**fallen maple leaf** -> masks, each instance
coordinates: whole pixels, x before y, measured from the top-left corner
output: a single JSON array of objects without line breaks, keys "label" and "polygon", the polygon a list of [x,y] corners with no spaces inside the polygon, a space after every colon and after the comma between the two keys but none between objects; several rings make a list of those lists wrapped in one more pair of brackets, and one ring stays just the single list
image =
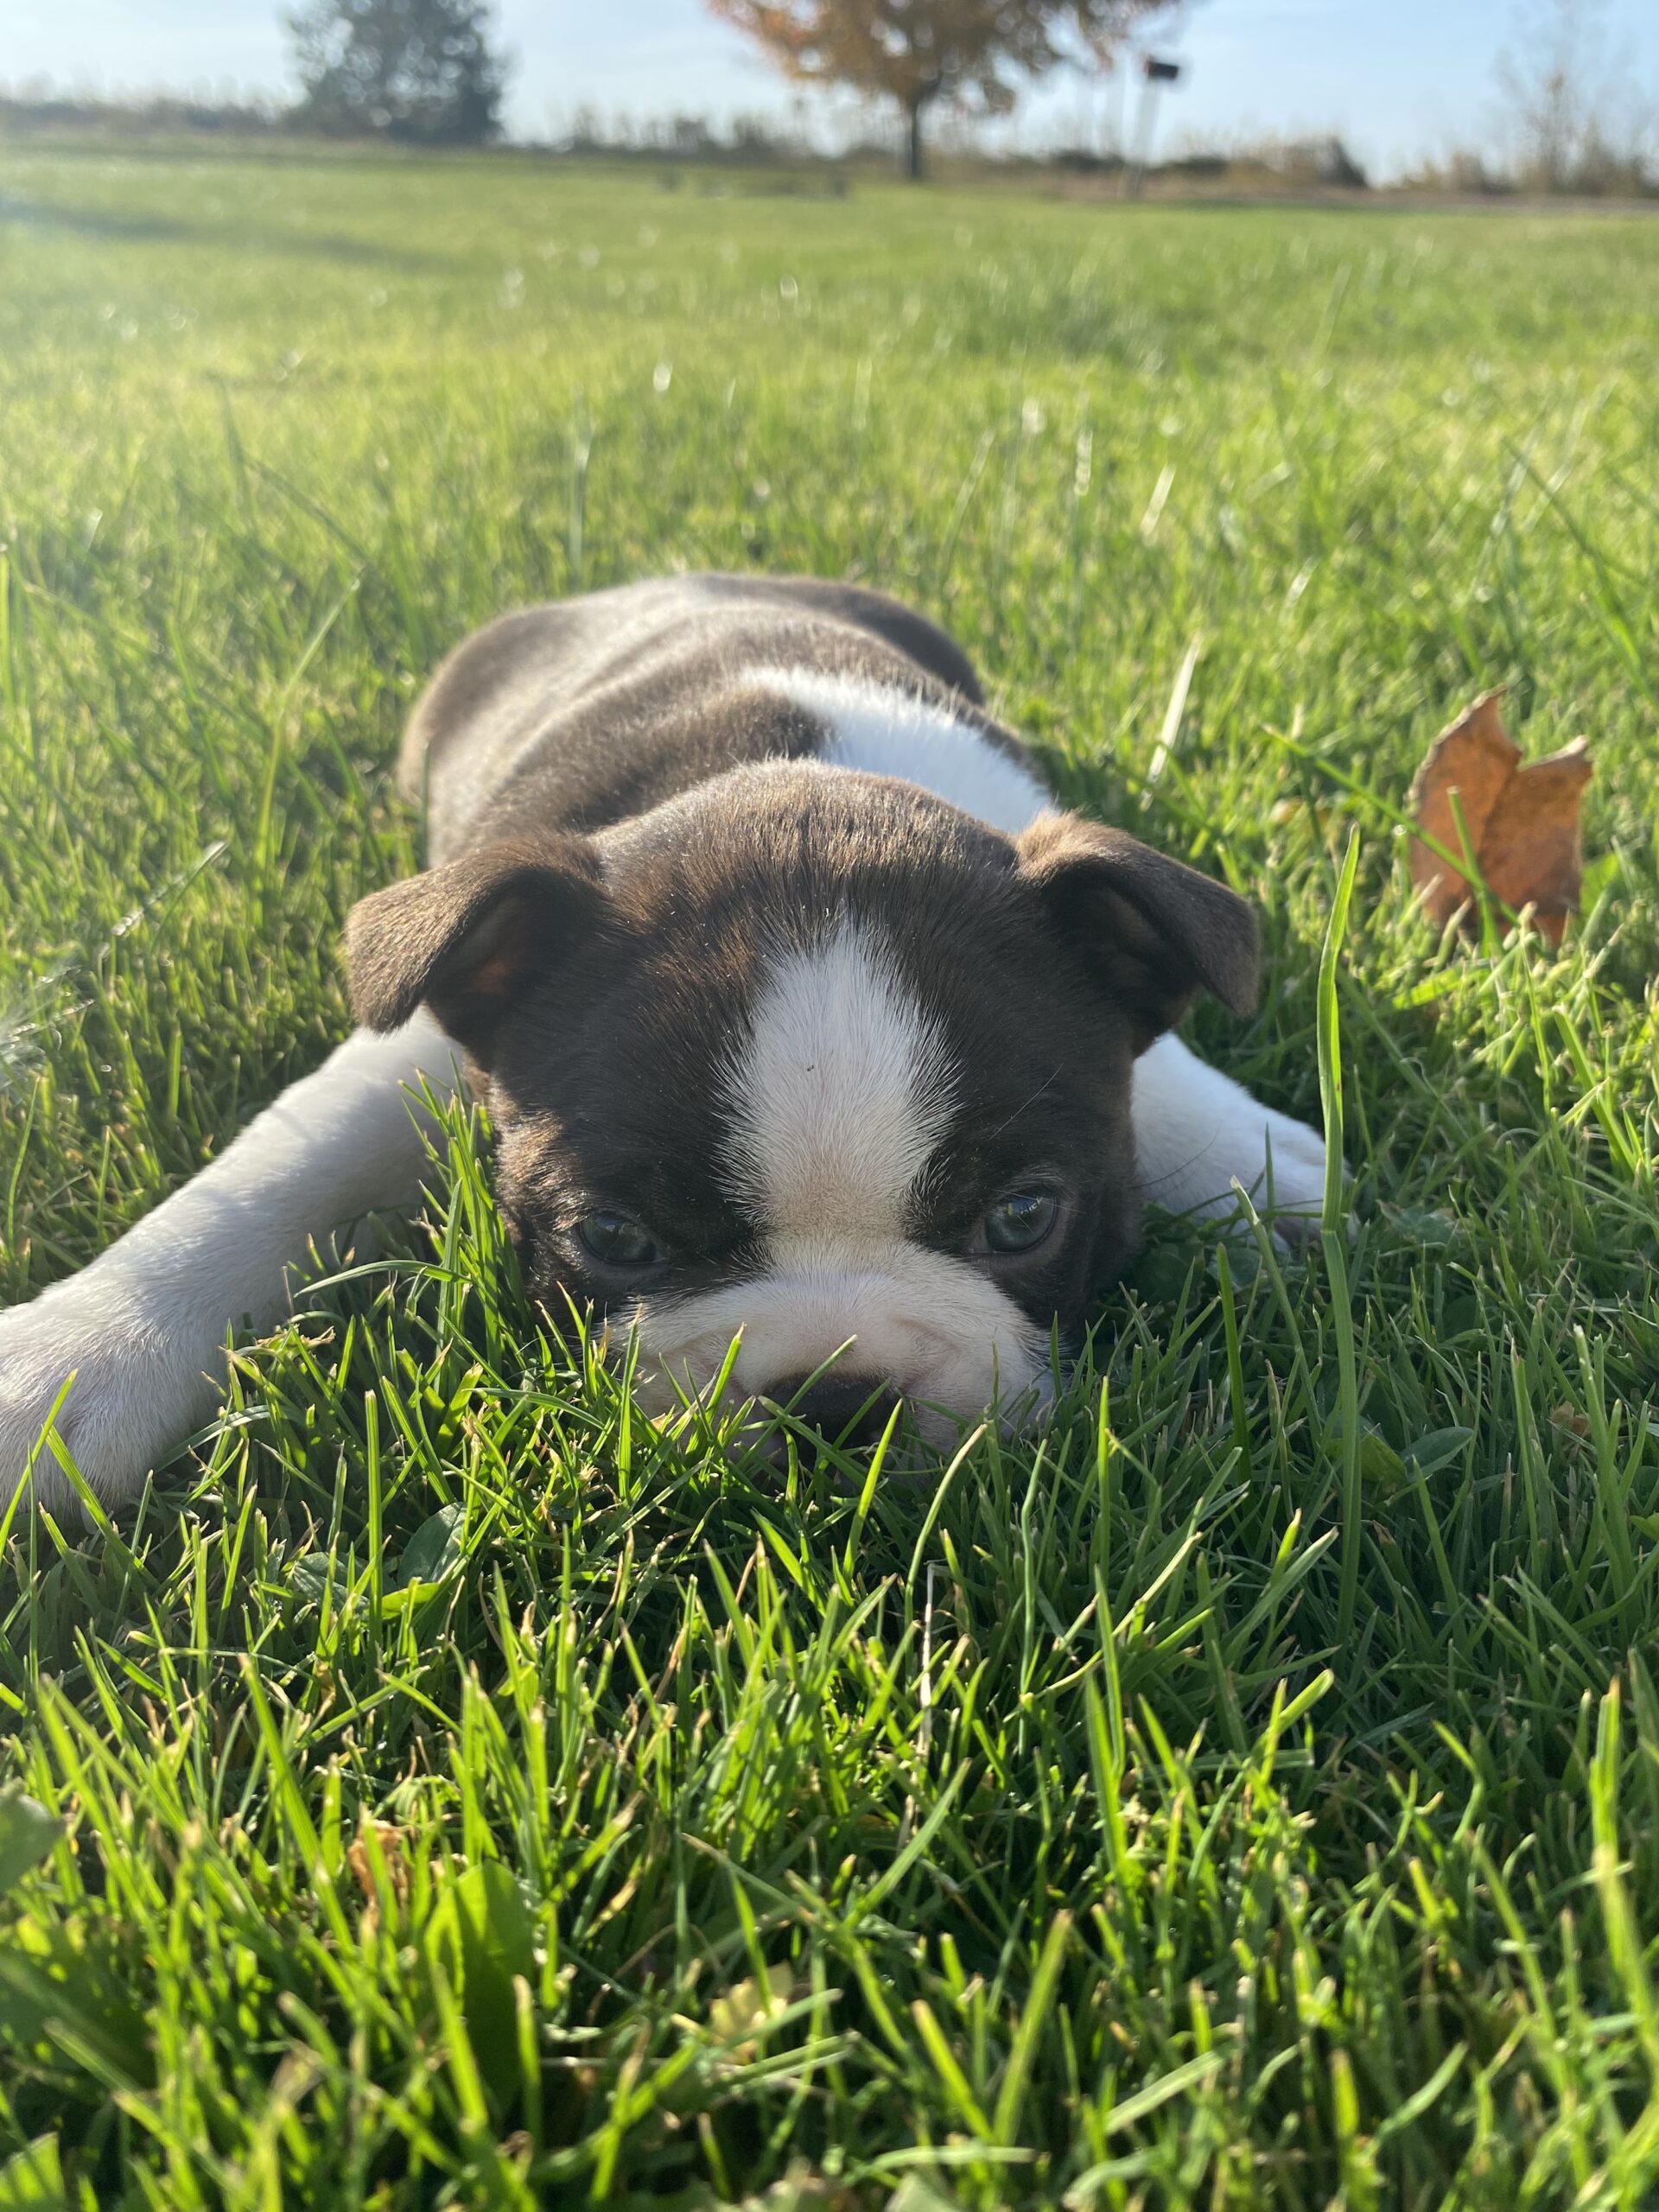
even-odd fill
[{"label": "fallen maple leaf", "polygon": [[1435,740],[1418,772],[1410,792],[1413,819],[1421,836],[1412,840],[1411,872],[1431,917],[1441,927],[1461,912],[1465,929],[1476,926],[1477,902],[1469,878],[1424,839],[1458,855],[1466,850],[1452,804],[1454,792],[1477,868],[1491,895],[1512,911],[1531,907],[1536,925],[1553,945],[1560,944],[1567,916],[1577,909],[1582,872],[1580,812],[1583,791],[1593,771],[1582,738],[1547,759],[1525,764],[1500,718],[1501,690],[1485,695]]}]

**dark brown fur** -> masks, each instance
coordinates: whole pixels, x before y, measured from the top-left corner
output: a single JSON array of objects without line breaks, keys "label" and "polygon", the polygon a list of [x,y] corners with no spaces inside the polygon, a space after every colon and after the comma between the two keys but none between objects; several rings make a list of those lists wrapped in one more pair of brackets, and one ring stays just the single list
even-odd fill
[{"label": "dark brown fur", "polygon": [[931,696],[957,710],[1022,758],[1025,748],[981,711],[982,695],[971,664],[948,635],[899,603],[870,589],[812,580],[708,575],[631,585],[504,616],[468,639],[442,664],[412,716],[400,759],[400,780],[410,797],[427,788],[432,859],[445,860],[470,842],[509,833],[515,821],[589,830],[607,827],[741,764],[810,754],[823,734],[812,717],[741,680],[767,668],[863,677]]},{"label": "dark brown fur", "polygon": [[1013,1183],[1040,1172],[1069,1194],[1061,1227],[1039,1251],[998,1271],[1007,1294],[1041,1325],[1075,1328],[1090,1290],[1128,1255],[1138,1212],[1129,1117],[1131,1060],[1202,986],[1242,1008],[1255,990],[1254,924],[1233,894],[1111,830],[1050,817],[1014,842],[909,784],[815,766],[825,733],[811,715],[753,687],[755,669],[810,669],[873,679],[932,697],[1020,759],[1024,748],[984,714],[972,667],[942,632],[880,594],[833,584],[708,577],[634,587],[503,619],[452,655],[415,714],[404,757],[406,780],[426,770],[435,870],[362,903],[348,944],[357,1010],[370,1026],[391,1027],[425,999],[472,1057],[498,1127],[499,1198],[537,1289],[606,1306],[623,1294],[582,1253],[573,1227],[591,1208],[610,1206],[649,1221],[670,1254],[652,1287],[702,1287],[749,1270],[756,1233],[721,1182],[723,1081],[768,957],[850,916],[881,935],[963,1072],[952,1129],[927,1175],[909,1232],[918,1243],[960,1254],[988,1204]]}]

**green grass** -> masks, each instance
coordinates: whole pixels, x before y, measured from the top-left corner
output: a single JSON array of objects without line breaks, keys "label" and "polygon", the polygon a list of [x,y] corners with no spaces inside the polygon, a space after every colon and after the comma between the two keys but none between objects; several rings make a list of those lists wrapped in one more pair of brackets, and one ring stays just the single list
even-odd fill
[{"label": "green grass", "polygon": [[[873,578],[950,622],[1070,796],[1248,888],[1262,904],[1273,968],[1257,1020],[1199,1019],[1200,1041],[1280,1107],[1316,1119],[1336,1040],[1357,1228],[1292,1264],[1260,1241],[1161,1222],[1041,1443],[974,1442],[934,1486],[769,1471],[703,1431],[652,1429],[590,1347],[555,1341],[512,1280],[474,1135],[458,1124],[423,1230],[240,1359],[226,1418],[99,1532],[13,1517],[0,1587],[5,1773],[61,1826],[0,1807],[0,2204],[198,2208],[790,2204],[1639,2206],[1659,2189],[1659,1336],[1654,975],[1659,968],[1658,226],[1569,217],[1129,210],[873,190],[843,204],[668,191],[637,172],[6,154],[0,165],[0,1303],[87,1261],[346,1028],[335,944],[349,903],[418,855],[385,774],[403,714],[442,649],[503,606],[684,563],[808,569]],[[1440,945],[1413,909],[1395,813],[1427,738],[1478,689],[1503,680],[1527,749],[1592,736],[1586,915],[1565,947]],[[1201,640],[1178,742],[1148,779],[1172,689]],[[1360,848],[1346,931],[1320,961],[1351,834]]]}]

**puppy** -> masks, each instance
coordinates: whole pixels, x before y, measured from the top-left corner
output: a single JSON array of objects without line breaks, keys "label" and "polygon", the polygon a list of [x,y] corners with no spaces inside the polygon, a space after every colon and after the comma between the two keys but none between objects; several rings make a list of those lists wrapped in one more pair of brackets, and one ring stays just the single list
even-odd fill
[{"label": "puppy", "polygon": [[1199,991],[1244,1014],[1258,988],[1252,912],[1227,888],[1114,830],[1056,810],[1030,752],[988,714],[973,667],[940,629],[880,594],[830,582],[711,575],[643,583],[506,616],[461,645],[414,712],[401,760],[404,790],[428,793],[432,866],[359,905],[346,938],[357,1033],[251,1124],[216,1161],[79,1274],[0,1318],[0,1495],[27,1475],[48,1503],[69,1493],[42,1429],[71,1375],[56,1431],[95,1492],[117,1501],[214,1408],[232,1324],[271,1325],[315,1238],[417,1195],[426,1160],[418,1085],[442,1097],[463,1083],[490,1110],[499,1202],[531,1287],[556,1314],[570,1299],[633,1332],[648,1404],[706,1389],[739,1340],[728,1385],[856,1441],[880,1433],[900,1398],[938,1442],[990,1409],[1016,1420],[1049,1391],[1051,1334],[1076,1340],[1090,1297],[1131,1253],[1143,1198],[1205,1214],[1231,1210],[1239,1183],[1291,1228],[1320,1204],[1323,1142],[1198,1061],[1169,1033]]}]

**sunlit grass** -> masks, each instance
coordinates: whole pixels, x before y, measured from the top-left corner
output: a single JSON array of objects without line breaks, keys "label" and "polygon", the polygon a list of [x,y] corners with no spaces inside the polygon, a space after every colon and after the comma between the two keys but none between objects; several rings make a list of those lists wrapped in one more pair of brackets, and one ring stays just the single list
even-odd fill
[{"label": "sunlit grass", "polygon": [[[1305,1256],[1160,1222],[1040,1444],[976,1440],[930,1484],[774,1466],[734,1436],[640,1419],[599,1347],[526,1306],[489,1205],[482,1140],[455,1122],[429,1217],[239,1362],[225,1419],[101,1534],[13,1517],[0,1604],[8,1776],[64,1826],[0,1810],[0,2158],[38,2142],[39,2203],[215,2208],[604,2202],[1030,2204],[1642,2204],[1659,2184],[1658,1333],[1654,986],[1659,966],[1659,395],[1652,327],[1659,229],[1616,219],[1085,208],[898,191],[821,204],[511,165],[245,162],[15,154],[0,171],[0,1300],[22,1297],[93,1255],[346,1029],[335,938],[351,900],[419,856],[385,772],[407,704],[442,648],[505,604],[678,565],[763,566],[868,576],[948,620],[1071,797],[1230,878],[1262,906],[1273,967],[1257,1020],[1200,1019],[1200,1041],[1279,1107],[1316,1120],[1336,1039],[1357,1226]],[[1443,945],[1413,910],[1395,813],[1427,738],[1494,682],[1529,752],[1591,736],[1586,914],[1564,949]],[[1320,955],[1352,832],[1358,873],[1320,1019]],[[1196,645],[1185,711],[1151,773],[1177,680]]]}]

